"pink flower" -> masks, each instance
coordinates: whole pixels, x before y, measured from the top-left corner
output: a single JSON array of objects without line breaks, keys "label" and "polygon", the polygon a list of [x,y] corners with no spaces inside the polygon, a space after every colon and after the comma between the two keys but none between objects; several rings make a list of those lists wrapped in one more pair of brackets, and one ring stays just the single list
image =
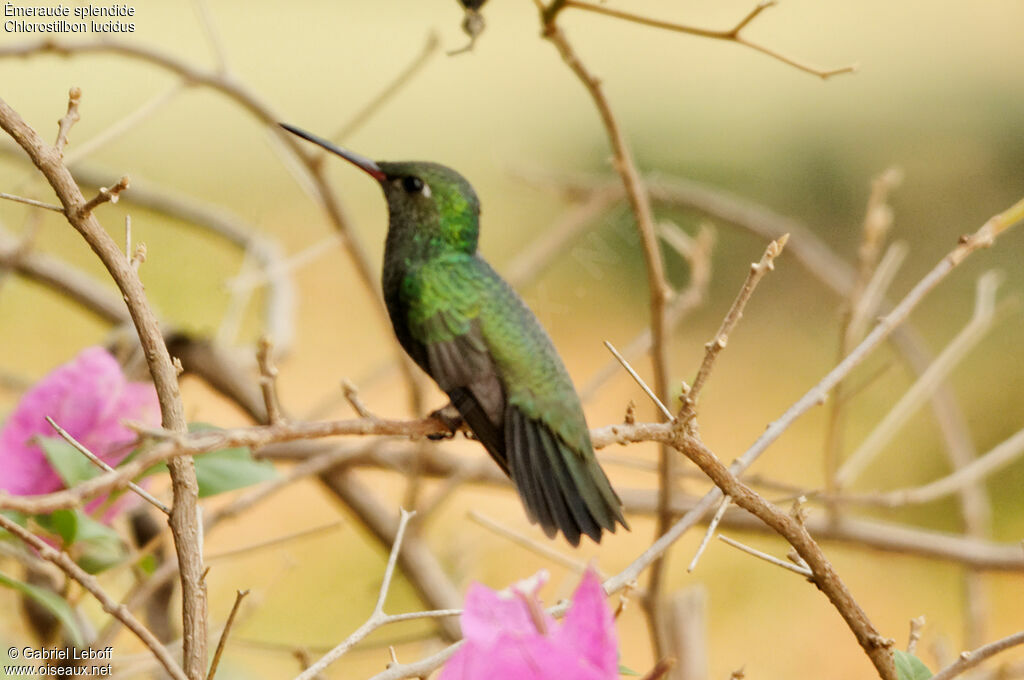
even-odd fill
[{"label": "pink flower", "polygon": [[44,418],[48,416],[109,465],[116,465],[129,453],[136,434],[119,423],[124,419],[138,420],[154,425],[159,424],[159,408],[155,390],[151,384],[127,381],[115,359],[103,347],[92,347],[84,350],[71,361],[55,369],[27,392],[0,431],[0,488],[17,495],[43,494],[61,489],[65,485],[33,438],[58,436]]},{"label": "pink flower", "polygon": [[480,678],[495,680],[614,680],[618,678],[617,645],[613,619],[598,577],[588,569],[573,597],[573,602],[562,623],[558,623],[540,607],[535,588],[528,595],[521,592],[513,596],[504,596],[479,584],[470,586],[461,621],[465,642],[446,664],[439,680],[474,680]]}]

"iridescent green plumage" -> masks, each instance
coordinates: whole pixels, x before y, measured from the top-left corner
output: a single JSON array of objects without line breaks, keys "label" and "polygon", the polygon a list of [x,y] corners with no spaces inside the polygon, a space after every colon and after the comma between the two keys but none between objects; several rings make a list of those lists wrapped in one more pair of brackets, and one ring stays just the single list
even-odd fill
[{"label": "iridescent green plumage", "polygon": [[512,288],[477,254],[480,204],[470,184],[456,172],[438,164],[422,162],[374,163],[297,129],[284,127],[349,159],[380,182],[389,205],[389,223],[382,280],[385,301],[397,337],[403,348],[447,393],[471,430],[513,481],[532,521],[539,522],[550,537],[560,530],[574,546],[584,533],[599,542],[603,530],[615,531],[616,522],[626,526],[620,502],[596,460],[580,402],[562,362],[541,325]]}]

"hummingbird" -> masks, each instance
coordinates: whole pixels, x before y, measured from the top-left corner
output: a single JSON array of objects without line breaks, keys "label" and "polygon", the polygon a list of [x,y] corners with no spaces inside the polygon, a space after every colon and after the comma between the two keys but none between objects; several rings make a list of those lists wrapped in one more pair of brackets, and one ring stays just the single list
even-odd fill
[{"label": "hummingbird", "polygon": [[283,122],[280,127],[347,160],[379,182],[387,201],[389,214],[382,275],[383,298],[397,339],[407,354],[445,391],[464,422],[517,489],[531,523],[538,523],[550,539],[560,530],[570,544],[577,547],[583,534],[600,543],[603,530],[615,532],[616,522],[628,529],[620,501],[596,458],[579,397],[551,339],[523,300],[478,253],[480,204],[472,185],[456,171],[434,162],[376,162]]}]

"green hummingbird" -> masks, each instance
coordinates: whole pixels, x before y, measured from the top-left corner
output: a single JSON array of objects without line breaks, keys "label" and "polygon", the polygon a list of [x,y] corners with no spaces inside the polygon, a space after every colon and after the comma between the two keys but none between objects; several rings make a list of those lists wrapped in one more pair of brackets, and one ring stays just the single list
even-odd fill
[{"label": "green hummingbird", "polygon": [[580,401],[568,374],[547,333],[524,302],[478,253],[480,203],[470,183],[454,170],[433,162],[375,162],[290,125],[281,127],[349,161],[378,181],[388,202],[389,217],[382,276],[383,297],[398,341],[411,358],[446,392],[465,423],[515,485],[531,522],[539,523],[550,538],[560,530],[571,544],[577,546],[583,533],[600,543],[603,528],[615,532],[617,522],[628,529],[620,500],[597,461]]}]

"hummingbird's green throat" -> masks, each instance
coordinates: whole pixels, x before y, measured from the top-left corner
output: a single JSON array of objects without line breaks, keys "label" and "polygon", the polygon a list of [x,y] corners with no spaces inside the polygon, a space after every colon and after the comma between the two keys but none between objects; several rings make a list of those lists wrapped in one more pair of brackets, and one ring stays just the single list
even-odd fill
[{"label": "hummingbird's green throat", "polygon": [[349,161],[378,181],[388,202],[389,216],[382,279],[383,296],[397,338],[405,351],[445,391],[468,426],[516,487],[529,517],[552,538],[560,529],[570,543],[577,546],[583,533],[600,542],[604,530],[614,532],[617,523],[628,528],[619,499],[596,459],[581,404],[568,374],[546,332],[518,295],[477,253],[480,205],[473,187],[455,170],[431,162],[376,162],[295,127],[281,124],[283,128]]}]

